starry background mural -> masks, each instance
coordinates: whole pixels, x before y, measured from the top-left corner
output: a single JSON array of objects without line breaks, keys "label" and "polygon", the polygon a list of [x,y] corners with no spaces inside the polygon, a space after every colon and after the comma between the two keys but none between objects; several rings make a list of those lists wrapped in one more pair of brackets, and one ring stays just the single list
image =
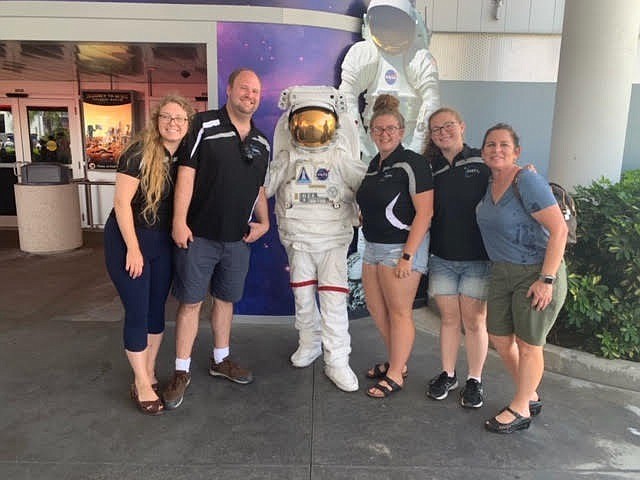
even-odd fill
[{"label": "starry background mural", "polygon": [[[294,85],[323,85],[338,86],[340,79],[340,65],[347,50],[360,36],[351,33],[323,28],[268,24],[234,23],[218,23],[218,86],[220,105],[226,102],[226,84],[229,74],[237,67],[247,67],[253,69],[262,78],[263,94],[260,107],[253,118],[257,126],[271,140],[277,120],[282,113],[277,106],[281,90]],[[279,241],[271,199],[270,206],[272,229],[253,246],[250,268],[245,287],[245,296],[236,306],[236,313],[248,315],[290,315],[294,313],[293,296],[289,287],[289,278],[286,254]],[[305,2],[309,4],[322,2]]]},{"label": "starry background mural", "polygon": [[[333,1],[321,0],[254,0],[250,1],[226,0],[191,0],[187,2],[178,2],[175,0],[136,0],[135,3],[139,3],[176,4],[174,3],[208,5],[219,5],[256,6],[303,9],[322,11],[346,15],[355,16],[360,18],[366,9],[362,0],[337,0]],[[99,2],[122,3],[132,3],[134,0],[97,0]],[[83,2],[87,0],[67,0],[72,1]]]}]

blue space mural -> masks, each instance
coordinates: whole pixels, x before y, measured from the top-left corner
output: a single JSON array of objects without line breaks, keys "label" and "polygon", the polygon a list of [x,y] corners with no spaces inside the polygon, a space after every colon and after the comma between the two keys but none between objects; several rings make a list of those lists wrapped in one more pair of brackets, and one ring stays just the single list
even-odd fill
[{"label": "blue space mural", "polygon": [[[277,107],[280,94],[284,88],[294,85],[325,85],[338,86],[340,78],[340,65],[349,46],[360,39],[359,35],[347,32],[323,28],[268,24],[221,22],[218,26],[218,86],[220,105],[226,102],[226,82],[229,75],[234,69],[241,66],[253,69],[262,79],[263,93],[261,104],[254,117],[255,124],[271,139],[274,129],[281,112]],[[271,222],[272,226],[269,232],[253,246],[250,269],[246,283],[244,298],[236,305],[235,313],[248,315],[290,315],[294,313],[293,296],[290,290],[286,255],[279,241],[273,213],[273,202],[270,200]]]},{"label": "blue space mural", "polygon": [[[98,2],[121,3],[142,3],[173,4],[178,3],[200,5],[225,5],[248,6],[256,7],[257,6],[281,8],[287,8],[304,9],[329,12],[339,14],[353,16],[361,18],[366,9],[363,0],[337,0],[333,1],[327,0],[254,0],[250,2],[246,1],[230,0],[192,0],[185,2],[176,2],[176,0],[97,0]],[[69,1],[85,2],[87,0],[66,0]]]}]

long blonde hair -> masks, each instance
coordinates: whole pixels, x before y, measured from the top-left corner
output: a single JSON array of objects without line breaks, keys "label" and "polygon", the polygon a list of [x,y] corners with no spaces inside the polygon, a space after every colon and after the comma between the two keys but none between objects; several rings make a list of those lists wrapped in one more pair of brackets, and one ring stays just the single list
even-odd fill
[{"label": "long blonde hair", "polygon": [[158,120],[161,109],[169,103],[174,103],[178,105],[185,111],[190,122],[195,112],[189,101],[182,96],[170,94],[164,97],[153,110],[145,129],[125,148],[125,152],[137,146],[141,148],[140,152],[142,157],[140,167],[141,174],[140,183],[145,200],[142,215],[148,223],[153,224],[157,221],[157,214],[166,183],[171,181],[169,174],[170,164],[165,161],[165,149],[158,125]]}]

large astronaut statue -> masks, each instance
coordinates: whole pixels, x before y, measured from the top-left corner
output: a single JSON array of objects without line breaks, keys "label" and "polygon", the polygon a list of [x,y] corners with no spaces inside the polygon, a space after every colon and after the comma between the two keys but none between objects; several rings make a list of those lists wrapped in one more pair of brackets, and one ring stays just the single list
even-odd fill
[{"label": "large astronaut statue", "polygon": [[[363,18],[362,41],[356,43],[350,47],[342,64],[340,91],[347,101],[349,110],[354,118],[360,119],[359,106],[359,95],[364,92],[365,106],[359,126],[359,134],[363,161],[368,163],[376,153],[376,148],[367,132],[375,99],[382,94],[392,94],[400,100],[400,110],[405,120],[404,146],[420,154],[425,150],[428,135],[426,122],[430,114],[440,107],[437,63],[429,51],[430,34],[421,16],[410,0],[372,0]],[[355,280],[361,279],[362,264],[360,260],[350,267],[349,278]],[[364,250],[362,232],[359,232],[358,252]]]},{"label": "large astronaut statue", "polygon": [[268,196],[276,195],[275,210],[280,238],[288,255],[290,270],[290,280],[295,300],[295,326],[299,332],[299,346],[290,358],[295,367],[308,367],[324,351],[325,373],[341,391],[354,391],[358,390],[358,379],[348,364],[351,351],[347,309],[348,289],[346,257],[353,234],[353,227],[359,223],[355,194],[366,171],[366,165],[361,162],[356,121],[349,115],[344,99],[335,88],[323,86],[295,86],[284,90],[281,95],[279,107],[285,111],[278,121],[274,134],[274,155],[270,168],[267,189]]}]

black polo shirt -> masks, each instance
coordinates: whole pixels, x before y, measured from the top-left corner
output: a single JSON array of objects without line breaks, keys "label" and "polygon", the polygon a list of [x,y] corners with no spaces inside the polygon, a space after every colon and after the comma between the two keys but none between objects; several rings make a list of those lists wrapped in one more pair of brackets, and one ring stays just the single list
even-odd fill
[{"label": "black polo shirt", "polygon": [[[134,226],[169,231],[171,227],[173,208],[173,195],[176,176],[178,159],[184,156],[184,144],[183,142],[172,156],[166,148],[165,151],[165,160],[168,164],[169,174],[166,180],[159,205],[158,206],[157,215],[155,223],[149,223],[144,217],[142,212],[146,204],[146,198],[140,183],[131,203],[134,219]],[[139,142],[126,150],[119,158],[118,163],[117,172],[125,174],[140,180],[141,176],[142,150],[142,143]],[[115,215],[113,211],[110,215]]]},{"label": "black polo shirt", "polygon": [[482,159],[480,151],[465,144],[462,151],[454,158],[451,165],[441,153],[432,159],[432,168],[435,186],[435,196],[434,215],[431,226],[430,252],[442,258],[454,261],[488,260],[488,256],[484,247],[476,219],[475,208],[486,192],[490,175],[490,171]]},{"label": "black polo shirt", "polygon": [[416,212],[411,197],[416,194],[433,189],[431,170],[427,161],[424,157],[399,145],[379,166],[380,154],[376,155],[372,160],[365,176],[357,193],[357,201],[362,212],[364,237],[368,242],[390,244],[397,243],[405,243]]},{"label": "black polo shirt", "polygon": [[229,118],[225,105],[221,109],[202,112],[195,115],[190,129],[187,143],[189,155],[183,158],[180,165],[196,169],[194,190],[187,217],[187,222],[194,235],[217,241],[229,242],[238,241],[249,231],[248,223],[252,216],[260,187],[264,185],[269,159],[270,147],[266,136],[251,124],[251,129],[243,143],[238,132]]}]

